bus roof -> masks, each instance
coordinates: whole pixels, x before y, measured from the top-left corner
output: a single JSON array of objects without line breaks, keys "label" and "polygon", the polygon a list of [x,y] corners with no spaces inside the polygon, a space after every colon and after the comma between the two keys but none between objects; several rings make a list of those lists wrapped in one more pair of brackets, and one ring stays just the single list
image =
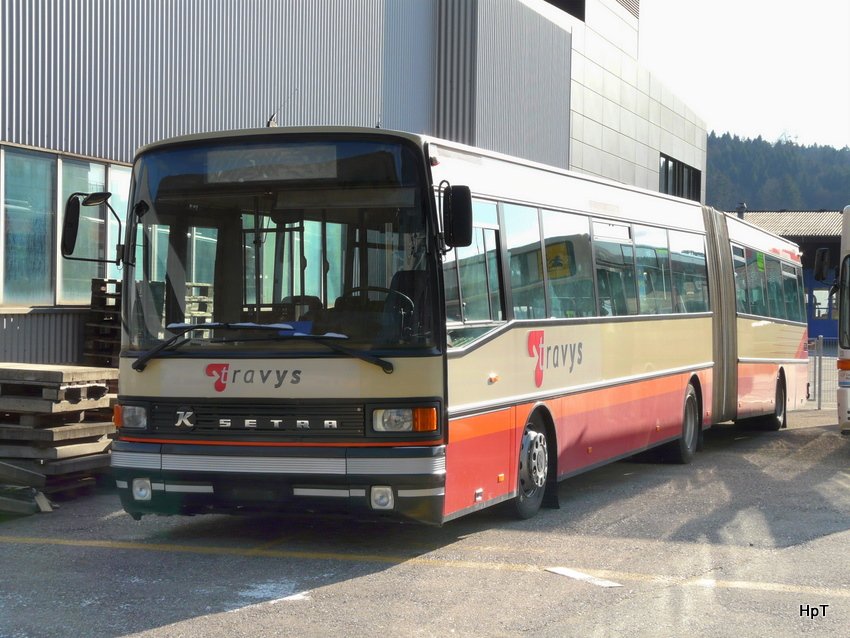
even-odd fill
[{"label": "bus roof", "polygon": [[280,136],[318,134],[357,134],[375,136],[382,136],[405,139],[421,147],[425,139],[424,136],[395,130],[363,127],[352,127],[328,126],[326,127],[270,127],[246,129],[238,129],[207,132],[166,138],[143,146],[138,149],[135,156],[137,158],[141,155],[157,148],[199,142],[241,138],[273,137]]}]

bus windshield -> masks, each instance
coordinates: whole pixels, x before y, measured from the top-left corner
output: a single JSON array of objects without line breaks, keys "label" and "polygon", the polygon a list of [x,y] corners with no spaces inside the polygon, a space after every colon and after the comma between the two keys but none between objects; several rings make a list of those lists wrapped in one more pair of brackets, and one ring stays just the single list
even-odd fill
[{"label": "bus windshield", "polygon": [[172,338],[181,354],[242,350],[272,352],[291,350],[321,350],[316,338],[332,339],[348,348],[384,350],[434,347],[435,253],[429,242],[423,168],[414,148],[402,143],[319,137],[270,141],[266,137],[252,141],[221,141],[160,147],[142,154],[135,165],[130,221],[134,260],[128,266],[127,348],[145,352]]}]

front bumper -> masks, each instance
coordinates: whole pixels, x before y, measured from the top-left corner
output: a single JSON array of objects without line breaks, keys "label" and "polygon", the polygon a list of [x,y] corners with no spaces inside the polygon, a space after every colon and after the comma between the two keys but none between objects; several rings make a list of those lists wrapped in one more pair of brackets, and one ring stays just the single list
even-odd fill
[{"label": "front bumper", "polygon": [[[320,509],[368,512],[379,515],[396,515],[431,524],[441,524],[445,491],[445,446],[399,447],[253,447],[133,443],[118,440],[113,443],[111,466],[124,510],[137,518],[145,514],[194,514],[220,512],[234,513],[260,511],[302,511]],[[372,487],[391,488],[393,500],[391,509],[376,509],[371,499]],[[133,481],[146,478],[150,483],[150,490],[143,500],[133,493]]]}]

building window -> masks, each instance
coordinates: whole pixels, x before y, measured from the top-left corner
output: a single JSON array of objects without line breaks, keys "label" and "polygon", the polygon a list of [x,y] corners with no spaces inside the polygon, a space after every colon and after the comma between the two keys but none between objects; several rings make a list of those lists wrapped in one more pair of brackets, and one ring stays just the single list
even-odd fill
[{"label": "building window", "polygon": [[701,172],[695,168],[662,154],[659,163],[659,192],[668,194],[700,202],[701,190]]},{"label": "building window", "polygon": [[[88,304],[91,298],[91,279],[101,276],[102,268],[99,263],[60,259],[61,283],[57,301],[61,304]],[[100,192],[105,190],[105,168],[103,164],[73,160],[63,160],[61,164],[62,184],[62,193],[61,202],[64,204],[72,193],[78,192],[85,193]],[[105,206],[87,206],[81,208],[75,255],[86,258],[104,258],[103,249],[105,241],[104,216]]]},{"label": "building window", "polygon": [[56,158],[36,153],[7,149],[5,153],[5,168],[4,172],[5,198],[3,205],[3,280],[2,303],[6,305],[31,305],[52,304],[54,300],[53,277],[54,234],[56,197]]},{"label": "building window", "polygon": [[[132,170],[127,166],[109,165],[108,170],[108,179],[107,188],[112,194],[109,202],[123,223],[126,216]],[[106,257],[114,260],[116,256],[115,251],[117,244],[124,241],[124,237],[119,236],[119,223],[111,213],[105,211],[108,220],[107,227]],[[116,263],[109,263],[107,267],[107,278],[120,279],[122,274]]]},{"label": "building window", "polygon": [[586,0],[547,0],[548,3],[582,21],[585,21],[585,8]]},{"label": "building window", "polygon": [[1,162],[0,191],[3,200],[0,209],[0,305],[26,307],[52,305],[75,305],[91,303],[91,278],[101,277],[120,278],[121,272],[115,263],[116,245],[125,239],[119,236],[119,224],[105,205],[82,208],[75,256],[107,258],[112,263],[104,264],[67,260],[61,257],[56,236],[57,224],[61,227],[62,210],[69,195],[75,192],[88,193],[109,190],[112,194],[110,203],[122,220],[126,214],[131,174],[129,167],[64,157],[50,153],[2,147],[0,153]]}]

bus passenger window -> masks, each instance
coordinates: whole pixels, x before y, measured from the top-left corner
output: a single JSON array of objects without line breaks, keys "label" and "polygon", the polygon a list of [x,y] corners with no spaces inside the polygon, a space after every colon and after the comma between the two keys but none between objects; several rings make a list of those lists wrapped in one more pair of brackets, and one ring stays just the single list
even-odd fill
[{"label": "bus passenger window", "polygon": [[546,317],[546,303],[543,282],[543,267],[541,253],[541,242],[537,208],[506,204],[504,210],[505,227],[504,231],[508,246],[508,255],[510,270],[510,284],[512,293],[514,317],[518,319],[540,319]]},{"label": "bus passenger window", "polygon": [[765,276],[765,257],[762,253],[748,248],[746,251],[747,273],[747,282],[750,295],[750,313],[767,317],[767,298]]},{"label": "bus passenger window", "polygon": [[613,315],[619,316],[637,314],[637,298],[632,245],[627,245],[602,241],[595,244],[596,255],[598,292],[602,316]]},{"label": "bus passenger window", "polygon": [[765,260],[767,281],[768,301],[769,312],[771,317],[779,319],[787,319],[785,305],[783,295],[781,266],[778,260],[766,255]]},{"label": "bus passenger window", "polygon": [[692,233],[670,230],[669,234],[673,287],[676,295],[675,312],[682,313],[696,313],[710,310],[708,291],[707,264],[705,250],[705,242],[703,236]]},{"label": "bus passenger window", "polygon": [[496,325],[482,325],[482,322],[504,321],[504,309],[500,283],[498,254],[497,211],[495,202],[475,201],[473,205],[473,221],[474,225],[471,246],[460,247],[445,256],[443,266],[446,309],[447,331],[450,347],[461,347],[496,328]]},{"label": "bus passenger window", "polygon": [[636,249],[636,262],[638,274],[639,309],[641,314],[654,314],[671,313],[673,309],[673,296],[671,286],[671,279],[667,233],[664,229],[636,226],[634,228]]},{"label": "bus passenger window", "polygon": [[736,307],[738,313],[749,313],[749,300],[747,282],[745,252],[743,248],[736,246],[732,246],[734,279],[736,294]]},{"label": "bus passenger window", "polygon": [[490,229],[474,228],[471,246],[457,248],[457,259],[462,300],[462,317],[464,321],[497,320],[502,319],[501,298],[498,283],[496,260],[496,232]]},{"label": "bus passenger window", "polygon": [[548,279],[548,293],[550,301],[550,317],[592,317],[596,311],[596,302],[593,284],[593,265],[588,218],[579,215],[553,211],[542,211],[546,256],[546,268]]},{"label": "bus passenger window", "polygon": [[786,316],[789,320],[799,322],[805,321],[802,309],[801,299],[802,295],[798,285],[798,274],[795,268],[782,263],[782,274],[783,296],[786,309]]},{"label": "bus passenger window", "polygon": [[457,265],[454,252],[450,251],[444,256],[443,263],[444,292],[445,298],[446,318],[448,322],[462,321],[458,276]]}]

